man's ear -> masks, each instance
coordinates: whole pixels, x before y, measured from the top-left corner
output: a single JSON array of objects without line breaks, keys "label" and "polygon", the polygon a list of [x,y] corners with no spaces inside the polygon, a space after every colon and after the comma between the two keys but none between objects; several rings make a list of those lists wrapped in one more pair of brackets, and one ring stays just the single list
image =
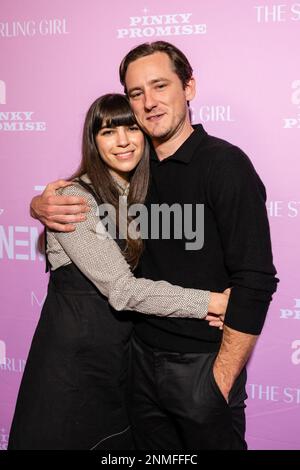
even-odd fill
[{"label": "man's ear", "polygon": [[186,83],[185,87],[184,91],[185,90],[186,99],[188,102],[192,100],[195,96],[196,92],[196,82],[194,78],[195,77],[191,77],[189,81]]}]

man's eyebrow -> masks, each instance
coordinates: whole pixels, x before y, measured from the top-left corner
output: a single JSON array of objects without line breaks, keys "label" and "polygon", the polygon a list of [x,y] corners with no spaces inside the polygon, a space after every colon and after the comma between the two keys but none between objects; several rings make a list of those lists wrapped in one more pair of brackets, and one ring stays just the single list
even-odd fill
[{"label": "man's eyebrow", "polygon": [[[162,81],[166,81],[169,82],[169,79],[168,79],[164,77],[158,77],[160,78],[156,78],[149,81],[148,83],[151,85],[155,84]],[[141,86],[136,86],[129,89],[128,88],[128,93],[130,93],[136,90],[141,90],[144,88]]]},{"label": "man's eyebrow", "polygon": [[168,81],[170,80],[164,77],[159,77],[157,78],[152,80],[148,83],[152,84],[163,81]]},{"label": "man's eyebrow", "polygon": [[137,86],[133,87],[129,89],[128,88],[128,93],[130,93],[136,90],[140,90],[143,88],[140,86]]}]

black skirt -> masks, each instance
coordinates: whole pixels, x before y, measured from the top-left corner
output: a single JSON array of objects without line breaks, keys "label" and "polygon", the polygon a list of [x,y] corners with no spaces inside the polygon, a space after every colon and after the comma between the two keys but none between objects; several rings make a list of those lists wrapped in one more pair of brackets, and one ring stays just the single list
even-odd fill
[{"label": "black skirt", "polygon": [[120,449],[124,450],[133,448],[131,432],[127,409],[128,385],[128,373],[130,357],[130,340],[132,329],[131,314],[127,312],[118,312],[111,308],[107,301],[94,286],[74,265],[70,264],[51,273],[46,300],[33,339],[20,388],[11,430],[8,449],[31,449],[35,450],[58,449]]}]

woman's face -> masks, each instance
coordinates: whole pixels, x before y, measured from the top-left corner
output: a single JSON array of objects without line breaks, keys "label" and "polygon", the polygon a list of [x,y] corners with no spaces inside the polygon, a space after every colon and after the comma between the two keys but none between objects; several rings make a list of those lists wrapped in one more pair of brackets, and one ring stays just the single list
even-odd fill
[{"label": "woman's face", "polygon": [[128,180],[129,174],[137,165],[141,159],[143,154],[145,142],[143,133],[136,124],[129,126],[103,127],[98,133],[95,139],[98,150],[102,159],[107,165],[112,173],[124,180]]}]

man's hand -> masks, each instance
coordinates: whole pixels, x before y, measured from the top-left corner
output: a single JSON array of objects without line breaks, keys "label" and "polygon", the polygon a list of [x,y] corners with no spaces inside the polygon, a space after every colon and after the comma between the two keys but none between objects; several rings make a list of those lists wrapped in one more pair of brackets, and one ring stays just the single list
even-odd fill
[{"label": "man's hand", "polygon": [[62,196],[56,194],[56,190],[73,184],[64,180],[58,180],[49,184],[48,184],[42,194],[33,198],[30,207],[30,213],[33,218],[37,219],[51,230],[62,232],[71,232],[75,230],[73,223],[84,221],[86,218],[85,213],[89,211],[89,207],[85,198],[74,196]]},{"label": "man's hand", "polygon": [[220,390],[227,402],[228,402],[229,393],[235,381],[248,360],[258,338],[258,336],[244,333],[234,330],[225,325],[224,326],[223,337],[221,346],[215,361],[213,368],[213,372],[215,380]]}]

